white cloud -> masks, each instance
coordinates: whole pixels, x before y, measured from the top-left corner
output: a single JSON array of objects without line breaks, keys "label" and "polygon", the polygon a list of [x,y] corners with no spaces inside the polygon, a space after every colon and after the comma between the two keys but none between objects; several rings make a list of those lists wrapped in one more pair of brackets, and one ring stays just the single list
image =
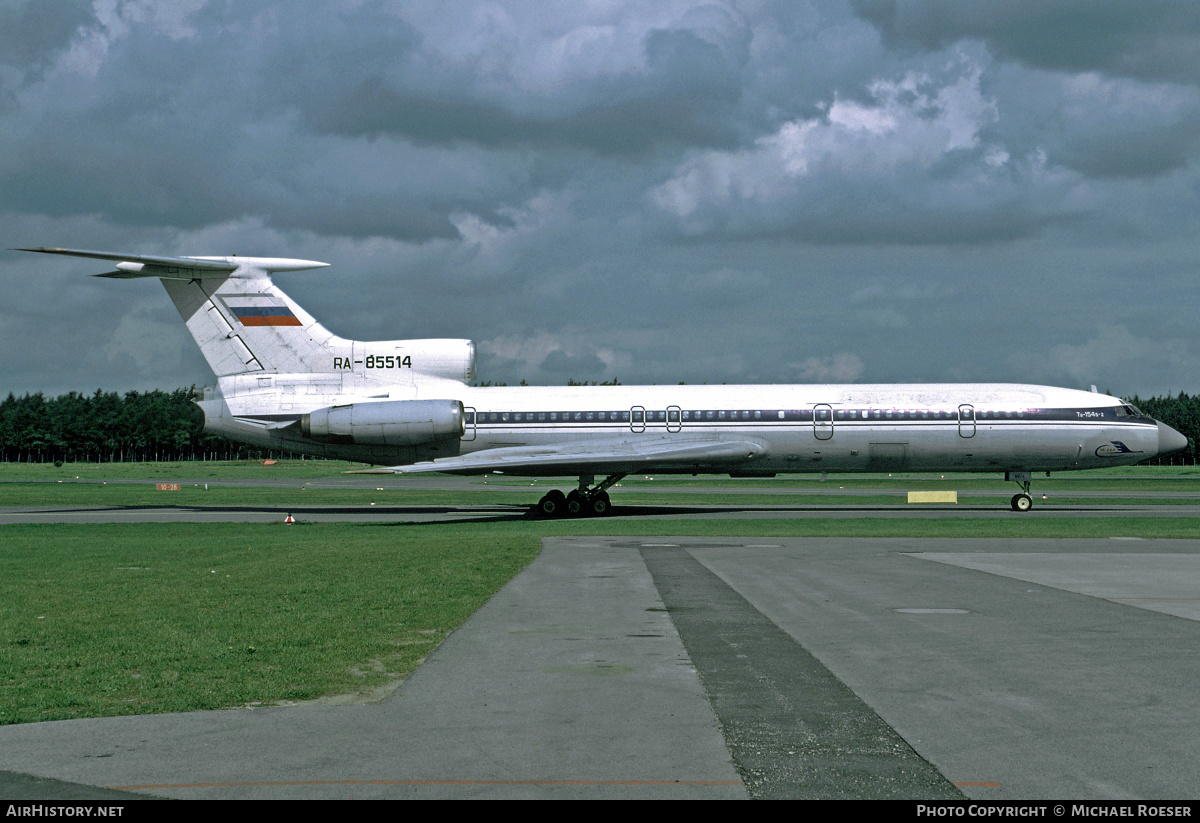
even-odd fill
[{"label": "white cloud", "polygon": [[810,357],[799,363],[790,364],[800,381],[816,383],[851,383],[857,381],[862,375],[865,369],[864,363],[858,355],[850,352],[841,352],[825,357]]},{"label": "white cloud", "polygon": [[502,207],[496,210],[497,215],[505,219],[505,224],[498,225],[472,213],[461,213],[450,216],[465,245],[477,247],[483,253],[496,253],[507,245],[544,228],[562,218],[570,209],[570,198],[566,194],[541,191],[529,199],[519,207]]},{"label": "white cloud", "polygon": [[[872,176],[887,177],[899,171],[925,171],[949,153],[973,149],[981,144],[980,132],[999,117],[995,101],[981,92],[981,68],[962,54],[949,82],[911,71],[898,80],[877,80],[869,85],[870,103],[862,103],[837,97],[827,106],[825,116],[786,122],[773,134],[759,139],[753,148],[734,152],[705,151],[680,167],[671,179],[650,191],[650,200],[658,208],[685,219],[706,204],[739,201],[771,202],[801,193],[805,177],[824,170],[860,179]],[[1008,156],[1001,146],[988,146],[987,165],[996,167],[998,158]]]},{"label": "white cloud", "polygon": [[177,369],[182,361],[183,347],[192,345],[180,333],[178,317],[164,316],[162,299],[148,300],[140,300],[123,315],[111,337],[101,348],[111,363],[127,357],[143,372],[153,369]]},{"label": "white cloud", "polygon": [[529,335],[503,335],[479,342],[479,352],[504,363],[506,373],[512,373],[536,383],[545,378],[568,377],[578,380],[596,380],[607,377],[619,376],[623,371],[627,372],[632,364],[632,356],[611,347],[582,342],[579,334],[556,334],[543,332]]},{"label": "white cloud", "polygon": [[[1117,380],[1128,386],[1136,375],[1147,373],[1173,373],[1183,375],[1194,358],[1189,345],[1185,341],[1137,336],[1124,325],[1109,325],[1100,328],[1096,335],[1079,344],[1058,344],[1049,348],[1043,364],[1035,369],[1045,376],[1041,379],[1062,380],[1065,375],[1080,386],[1093,384],[1121,392],[1121,385],[1108,385]],[[1179,390],[1189,381],[1181,376]]]},{"label": "white cloud", "polygon": [[210,0],[171,0],[165,3],[158,0],[94,0],[95,25],[80,28],[60,63],[62,69],[92,77],[97,75],[112,45],[129,34],[134,26],[145,26],[171,40],[180,40],[195,36],[196,30],[190,23],[190,17]]}]

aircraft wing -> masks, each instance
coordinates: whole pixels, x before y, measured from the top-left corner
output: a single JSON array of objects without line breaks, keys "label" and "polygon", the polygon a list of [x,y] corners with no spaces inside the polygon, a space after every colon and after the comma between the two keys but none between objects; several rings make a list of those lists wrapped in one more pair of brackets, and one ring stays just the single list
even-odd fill
[{"label": "aircraft wing", "polygon": [[450,457],[407,465],[362,470],[350,473],[373,474],[400,474],[436,472],[460,474],[479,474],[492,471],[528,475],[581,474],[608,474],[652,470],[698,468],[738,468],[768,452],[762,443],[747,439],[663,439],[624,441],[582,444],[568,443],[531,446],[498,447],[455,457]]}]

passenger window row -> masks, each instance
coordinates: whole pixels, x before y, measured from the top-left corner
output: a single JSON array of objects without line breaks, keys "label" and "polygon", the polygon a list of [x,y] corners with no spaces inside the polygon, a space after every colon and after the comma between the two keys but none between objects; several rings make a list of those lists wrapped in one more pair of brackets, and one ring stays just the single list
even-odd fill
[{"label": "passenger window row", "polygon": [[[960,414],[970,414],[969,412],[961,413],[958,409],[922,410],[902,409],[838,409],[834,414],[836,420],[915,420],[919,419],[956,420],[960,418]],[[1029,414],[1033,414],[1033,410],[1018,410],[996,411],[975,409],[974,419],[1001,419],[1022,418]]]},{"label": "passenger window row", "polygon": [[[467,424],[516,423],[612,423],[637,424],[666,423],[671,424],[770,421],[812,422],[841,421],[961,420],[993,420],[1056,416],[1051,412],[1033,409],[1005,410],[978,409],[962,412],[958,409],[832,409],[827,406],[819,406],[814,409],[788,410],[687,410],[674,407],[663,410],[574,411],[499,412],[467,412]],[[1115,411],[1118,416],[1126,410],[1119,407]]]},{"label": "passenger window row", "polygon": [[467,423],[538,423],[593,422],[647,423],[660,422],[746,421],[768,419],[801,419],[802,411],[724,410],[683,410],[674,407],[668,410],[576,411],[541,412],[467,412]]}]

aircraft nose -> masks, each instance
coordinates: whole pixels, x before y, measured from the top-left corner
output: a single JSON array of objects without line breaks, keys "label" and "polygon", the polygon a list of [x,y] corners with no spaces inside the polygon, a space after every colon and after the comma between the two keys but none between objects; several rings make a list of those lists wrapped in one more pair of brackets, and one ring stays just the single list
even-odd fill
[{"label": "aircraft nose", "polygon": [[1188,439],[1181,433],[1161,422],[1157,422],[1158,434],[1158,454],[1162,455],[1171,453],[1185,449],[1188,445]]}]

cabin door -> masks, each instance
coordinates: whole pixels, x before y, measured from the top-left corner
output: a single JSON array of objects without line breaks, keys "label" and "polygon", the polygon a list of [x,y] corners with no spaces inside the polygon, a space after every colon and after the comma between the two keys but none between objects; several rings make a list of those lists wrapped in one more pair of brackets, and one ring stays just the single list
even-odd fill
[{"label": "cabin door", "polygon": [[646,427],[646,412],[645,407],[639,405],[631,407],[630,412],[630,427],[632,432],[644,432]]},{"label": "cabin door", "polygon": [[675,405],[667,406],[666,413],[666,427],[668,432],[678,432],[681,430],[682,412],[680,407]]},{"label": "cabin door", "polygon": [[813,409],[813,422],[815,438],[819,440],[828,440],[832,438],[834,425],[832,409],[829,404],[816,404]]},{"label": "cabin door", "polygon": [[969,438],[974,436],[976,432],[976,424],[975,411],[972,405],[968,404],[963,404],[959,406],[958,430],[960,437]]}]

